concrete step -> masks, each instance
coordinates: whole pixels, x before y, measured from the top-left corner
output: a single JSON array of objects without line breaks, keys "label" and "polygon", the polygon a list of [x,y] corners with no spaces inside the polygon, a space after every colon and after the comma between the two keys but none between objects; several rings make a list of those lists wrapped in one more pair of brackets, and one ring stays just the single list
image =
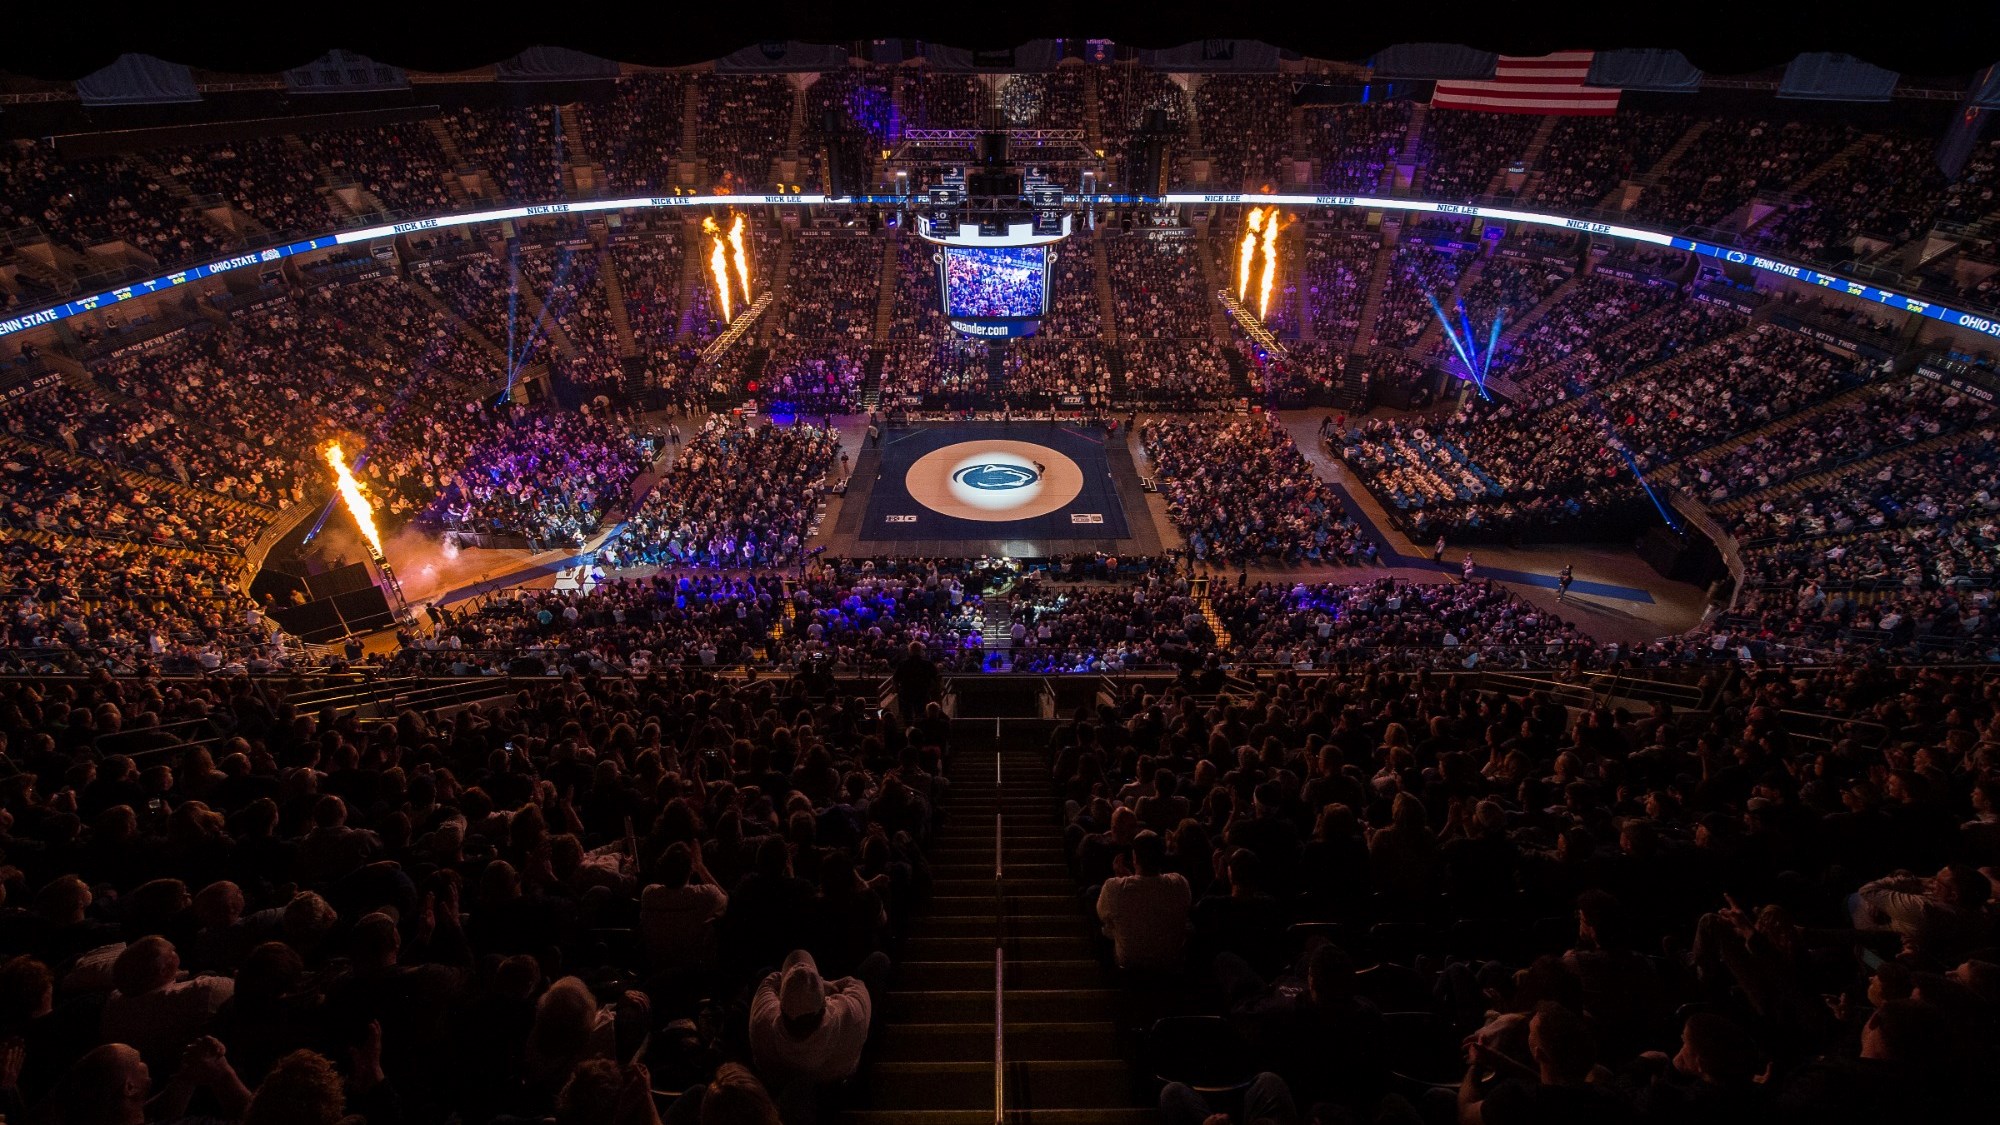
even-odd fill
[{"label": "concrete step", "polygon": [[987,954],[984,960],[990,963],[992,939],[999,933],[1022,937],[1086,937],[1095,931],[1095,922],[1079,912],[1066,912],[1054,914],[1011,914],[997,923],[992,917],[928,917],[920,922],[921,937],[954,938],[983,938],[987,940]]},{"label": "concrete step", "polygon": [[[1022,868],[1008,865],[1005,869],[1005,891],[1009,896],[1022,895],[1056,895],[1074,897],[1075,885],[1066,875],[1038,878],[1031,878],[1018,874]],[[933,884],[934,892],[939,895],[955,897],[990,895],[994,889],[990,867],[983,879],[977,877],[936,879]],[[1060,865],[1033,865],[1039,868],[1057,867]]]},{"label": "concrete step", "polygon": [[929,907],[930,913],[940,916],[971,917],[992,917],[998,910],[1008,913],[1049,914],[1079,910],[1079,901],[1075,896],[1059,894],[1029,895],[1008,893],[997,902],[993,895],[975,896],[934,896]]},{"label": "concrete step", "polygon": [[[992,1061],[978,1062],[932,1062],[878,1063],[871,1071],[869,1083],[872,1104],[879,1109],[983,1109],[991,1113],[994,1098]],[[1008,1062],[1007,1093],[1009,1104],[1058,1106],[1065,1108],[1120,1108],[1132,1101],[1128,1066],[1121,1058]]]},{"label": "concrete step", "polygon": [[[910,938],[906,944],[905,955],[909,960],[961,961],[980,960],[991,965],[995,948],[995,938],[990,933],[985,936],[931,936],[923,934]],[[1015,934],[1010,932],[1000,944],[1009,959],[1061,960],[1092,957],[1094,952],[1090,939],[1081,934],[1071,935]]]},{"label": "concrete step", "polygon": [[[1069,1109],[1008,1109],[1006,1125],[1155,1125],[1159,1117],[1155,1109],[1129,1107],[1123,1108]],[[994,1117],[992,1110],[938,1110],[875,1110],[849,1111],[838,1116],[839,1125],[993,1125]]]},{"label": "concrete step", "polygon": [[[989,978],[985,987],[961,990],[892,990],[884,996],[884,1007],[891,1019],[919,1019],[925,1022],[991,1022],[993,1015],[993,994]],[[1109,1011],[1117,995],[1111,989],[1007,989],[1006,1010],[1008,1017],[1031,1022],[1057,1021],[1088,1011]]]},{"label": "concrete step", "polygon": [[[991,864],[933,863],[930,868],[934,878],[940,885],[948,881],[963,879],[991,878]],[[1006,870],[1007,879],[1049,879],[1066,881],[1070,878],[1067,865],[1060,863],[1029,865],[1009,865]]]},{"label": "concrete step", "polygon": [[[1103,983],[1103,970],[1097,961],[1086,959],[1062,960],[1009,960],[1005,967],[1007,987],[1033,990],[1093,988]],[[897,978],[899,987],[924,990],[974,990],[992,987],[993,970],[990,962],[968,961],[907,962],[899,968]]]},{"label": "concrete step", "polygon": [[[881,1061],[991,1061],[993,1054],[993,1031],[990,1023],[907,1023],[884,1026],[877,1057]],[[1009,1020],[1006,1033],[1006,1053],[1010,1059],[1115,1057],[1119,1049],[1118,1027],[1113,1022],[1034,1022]]]}]

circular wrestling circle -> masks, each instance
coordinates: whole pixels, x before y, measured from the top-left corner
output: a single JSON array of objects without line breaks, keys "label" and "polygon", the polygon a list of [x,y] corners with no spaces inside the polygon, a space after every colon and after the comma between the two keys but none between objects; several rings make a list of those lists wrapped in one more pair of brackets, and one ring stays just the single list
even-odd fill
[{"label": "circular wrestling circle", "polygon": [[1073,460],[1053,448],[1029,442],[1001,440],[983,440],[951,444],[926,454],[911,465],[904,480],[909,493],[918,503],[943,516],[986,522],[1003,522],[1043,516],[1063,509],[1083,490],[1083,471]]}]

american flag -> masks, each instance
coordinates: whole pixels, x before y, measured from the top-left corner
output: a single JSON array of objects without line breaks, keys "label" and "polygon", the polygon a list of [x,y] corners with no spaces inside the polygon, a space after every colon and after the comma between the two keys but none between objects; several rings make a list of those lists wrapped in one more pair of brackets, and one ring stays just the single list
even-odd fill
[{"label": "american flag", "polygon": [[1499,56],[1494,79],[1477,81],[1437,81],[1432,102],[1433,107],[1501,113],[1556,115],[1612,115],[1617,110],[1621,89],[1585,85],[1595,51],[1580,50],[1557,52],[1539,57]]}]

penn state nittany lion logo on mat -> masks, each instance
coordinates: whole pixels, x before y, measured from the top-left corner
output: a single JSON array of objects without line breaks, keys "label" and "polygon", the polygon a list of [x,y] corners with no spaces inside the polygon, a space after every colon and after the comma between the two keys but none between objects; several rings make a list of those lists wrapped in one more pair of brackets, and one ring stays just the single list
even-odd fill
[{"label": "penn state nittany lion logo on mat", "polygon": [[959,468],[951,476],[952,482],[983,491],[1004,491],[1032,486],[1041,479],[1041,474],[1035,468],[1009,463],[980,463]]},{"label": "penn state nittany lion logo on mat", "polygon": [[910,496],[929,511],[953,518],[985,522],[1004,522],[1041,517],[1061,510],[1078,496],[1084,485],[1083,471],[1071,457],[1047,445],[1007,437],[951,443],[919,457],[906,472],[905,485]]}]

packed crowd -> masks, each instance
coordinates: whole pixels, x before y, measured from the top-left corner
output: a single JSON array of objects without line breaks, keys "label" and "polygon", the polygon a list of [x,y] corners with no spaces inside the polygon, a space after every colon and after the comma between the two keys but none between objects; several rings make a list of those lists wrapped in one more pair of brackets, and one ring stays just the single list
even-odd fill
[{"label": "packed crowd", "polygon": [[881,384],[884,400],[906,405],[959,403],[968,404],[986,393],[990,384],[985,342],[947,335],[940,338],[894,343],[885,348],[881,368]]},{"label": "packed crowd", "polygon": [[1213,302],[1205,292],[1198,255],[1201,251],[1192,238],[1160,238],[1126,235],[1103,239],[1120,338],[1175,338],[1200,334],[1197,328],[1209,318]]},{"label": "packed crowd", "polygon": [[1224,350],[1207,340],[1134,340],[1121,342],[1118,348],[1125,370],[1125,383],[1128,394],[1156,408],[1197,409],[1238,397],[1238,387]]},{"label": "packed crowd", "polygon": [[814,527],[818,499],[828,486],[837,439],[833,432],[803,421],[783,426],[732,421],[718,414],[689,436],[669,470],[614,542],[618,558],[670,566],[781,567],[799,562],[803,543]]},{"label": "packed crowd", "polygon": [[846,413],[859,406],[869,349],[862,344],[815,340],[795,340],[778,343],[771,350],[755,389],[758,400],[803,413]]},{"label": "packed crowd", "polygon": [[800,338],[863,340],[872,338],[878,306],[884,249],[879,239],[838,236],[821,238],[801,238],[794,250],[787,284],[788,296],[785,329],[787,336]]},{"label": "packed crowd", "polygon": [[[555,679],[447,716],[412,710],[377,728],[310,711],[279,688],[125,680],[8,687],[7,886],[8,988],[9,1114],[58,1112],[75,1125],[145,1121],[149,1112],[255,1124],[466,1120],[659,1123],[652,1087],[686,1091],[679,1113],[745,1123],[809,1119],[823,1089],[855,1073],[889,963],[884,950],[931,882],[923,853],[935,822],[943,731],[771,686],[731,687],[694,669],[641,680]],[[214,732],[212,751],[181,731]]]},{"label": "packed crowd", "polygon": [[1536,116],[1433,108],[1427,116],[1422,137],[1425,163],[1418,187],[1423,197],[1458,203],[1469,202],[1488,193],[1489,187],[1522,157],[1540,122]]},{"label": "packed crowd", "polygon": [[1990,425],[1905,453],[1873,458],[1800,487],[1778,489],[1717,506],[1718,517],[1741,545],[1746,576],[1730,623],[1754,639],[1804,650],[1907,648],[1990,657],[2000,636],[1992,611],[1991,581],[2000,567],[2000,499],[2000,457]]},{"label": "packed crowd", "polygon": [[[1003,392],[1008,399],[1035,405],[1052,404],[1072,406],[1099,407],[1109,405],[1112,388],[1111,373],[1103,346],[1095,339],[1028,339],[1009,348],[1003,358]],[[1131,381],[1131,369],[1128,365],[1128,385]]]},{"label": "packed crowd", "polygon": [[1395,157],[1401,153],[1415,104],[1407,99],[1374,104],[1310,107],[1304,112],[1309,156],[1321,162],[1320,183],[1329,192],[1375,195],[1386,193],[1395,186]]},{"label": "packed crowd", "polygon": [[1375,259],[1380,250],[1379,237],[1344,234],[1324,237],[1307,236],[1304,271],[1305,303],[1316,337],[1350,344],[1358,334],[1360,317]]},{"label": "packed crowd", "polygon": [[496,186],[504,199],[526,202],[556,201],[568,197],[565,173],[572,156],[558,106],[533,104],[458,109],[443,118],[462,156],[483,168],[498,181]]},{"label": "packed crowd", "polygon": [[635,420],[580,411],[546,411],[505,418],[473,448],[456,474],[440,490],[433,510],[446,526],[505,536],[524,536],[534,541],[580,543],[597,530],[611,509],[624,506],[631,484],[657,451],[658,438],[637,432]]},{"label": "packed crowd", "polygon": [[1648,172],[1687,131],[1693,119],[1679,113],[1623,112],[1612,116],[1575,116],[1561,118],[1531,172],[1531,189],[1521,202],[1550,210],[1585,210],[1605,206],[1612,192],[1625,181]]},{"label": "packed crowd", "polygon": [[259,234],[266,239],[282,236],[318,235],[338,223],[319,193],[320,185],[302,176],[298,163],[283,138],[262,137],[206,147],[162,150],[149,155],[172,177],[199,195],[219,196],[264,228]]},{"label": "packed crowd", "polygon": [[1863,239],[1898,247],[1930,231],[1943,202],[1946,180],[1932,156],[1937,141],[1930,135],[1872,135],[1864,159],[1851,159],[1816,179],[1798,202],[1751,232],[1757,242],[1833,266],[1856,259]]},{"label": "packed crowd", "polygon": [[1410,583],[1387,577],[1355,584],[1259,583],[1212,594],[1212,608],[1232,637],[1232,652],[1238,662],[1289,667],[1299,670],[1334,667],[1359,659],[1433,659],[1463,667],[1520,663],[1557,664],[1593,650],[1595,642],[1575,626],[1484,579],[1468,582]]},{"label": "packed crowd", "polygon": [[11,537],[0,545],[0,588],[6,599],[0,614],[0,667],[10,672],[78,674],[100,669],[119,674],[152,672],[189,673],[235,668],[262,670],[278,666],[281,656],[272,629],[242,589],[242,560],[214,554],[106,543],[73,538],[38,543]]},{"label": "packed crowd", "polygon": [[1227,419],[1178,415],[1144,422],[1140,434],[1159,490],[1168,503],[1169,516],[1185,537],[1195,559],[1216,565],[1274,560],[1373,563],[1378,547],[1364,538],[1339,499],[1313,470],[1278,420],[1265,416]]},{"label": "packed crowd", "polygon": [[519,278],[544,309],[539,321],[545,331],[569,344],[568,350],[551,349],[552,368],[571,386],[596,390],[617,384],[623,377],[622,354],[625,346],[619,339],[598,274],[600,259],[597,249],[589,245],[525,245],[519,257]]},{"label": "packed crowd", "polygon": [[1279,75],[1260,76],[1205,75],[1194,89],[1193,104],[1201,126],[1201,140],[1210,162],[1210,181],[1231,191],[1290,182],[1284,160],[1292,155],[1292,115],[1290,78]]},{"label": "packed crowd", "polygon": [[1439,322],[1431,300],[1448,309],[1460,275],[1476,256],[1473,252],[1439,248],[1420,241],[1404,240],[1397,245],[1391,259],[1376,321],[1370,337],[1370,345],[1404,349],[1414,345]]},{"label": "packed crowd", "polygon": [[660,194],[675,183],[675,163],[679,158],[688,84],[684,75],[670,72],[621,76],[609,101],[582,100],[575,105],[579,135],[576,139],[583,152],[603,166],[610,187],[619,193]]},{"label": "packed crowd", "polygon": [[[1578,279],[1571,289],[1524,329],[1503,329],[1501,353],[1493,357],[1494,369],[1519,380],[1532,372],[1561,363],[1572,355],[1606,339],[1610,330],[1641,324],[1655,312],[1682,299],[1676,287],[1662,283],[1627,282],[1598,272]],[[1603,380],[1591,378],[1593,384]]]},{"label": "packed crowd", "polygon": [[1665,223],[1716,226],[1758,193],[1780,193],[1845,147],[1857,134],[1851,125],[1797,121],[1781,122],[1747,118],[1732,118],[1711,122],[1699,138],[1661,176],[1657,185],[1644,188],[1634,210],[1639,216]]},{"label": "packed crowd", "polygon": [[1874,457],[1959,429],[1983,425],[1995,417],[1994,407],[1973,399],[1923,375],[1915,373],[1869,385],[1863,392],[1826,410],[1807,414],[1792,424],[1775,426],[1759,432],[1748,441],[1713,455],[1698,456],[1669,471],[1668,480],[1677,480],[1710,505]]},{"label": "packed crowd", "polygon": [[[1473,690],[1468,680],[1386,674],[1279,682],[1251,701],[1204,708],[1173,692],[1080,712],[1056,734],[1053,779],[1066,800],[1069,863],[1102,921],[1105,953],[1167,1006],[1225,1017],[1229,1035],[1203,1041],[1206,1069],[1241,1067],[1247,1116],[1326,1121],[1871,1121],[1917,1114],[1936,1120],[1977,1120],[1992,1104],[1981,1071],[1991,1053],[2000,974],[1992,958],[1993,837],[1987,764],[1994,706],[1989,685],[1966,673],[1907,674],[1850,666],[1792,680],[1775,668],[1723,688],[1715,711],[1567,709],[1544,694]],[[1780,715],[1787,710],[1866,714],[1886,735],[1798,738]],[[1161,1098],[1168,1121],[1207,1112],[1200,1094],[1169,1084]]]},{"label": "packed crowd", "polygon": [[763,191],[772,183],[773,157],[782,150],[793,113],[793,91],[784,75],[703,73],[696,80],[702,100],[696,139],[699,152],[707,160],[711,183],[749,191]]}]

